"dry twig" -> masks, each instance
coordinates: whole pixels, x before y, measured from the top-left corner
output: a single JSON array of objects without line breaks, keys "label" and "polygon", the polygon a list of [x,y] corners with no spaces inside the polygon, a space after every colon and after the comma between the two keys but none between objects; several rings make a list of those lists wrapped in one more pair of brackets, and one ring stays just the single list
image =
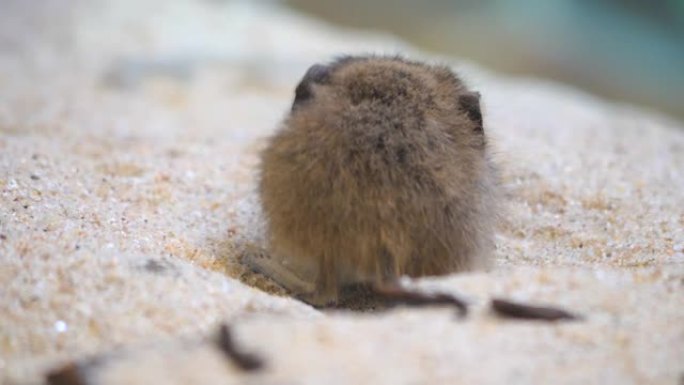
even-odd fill
[{"label": "dry twig", "polygon": [[467,303],[463,300],[453,295],[444,293],[423,293],[416,291],[407,290],[398,284],[384,284],[380,285],[374,285],[372,288],[373,294],[392,305],[426,306],[439,305],[449,305],[456,308],[460,316],[466,316],[468,310]]},{"label": "dry twig", "polygon": [[498,316],[509,318],[513,318],[530,320],[551,321],[579,320],[583,317],[558,308],[542,306],[535,306],[514,302],[508,300],[497,298],[491,300],[491,307]]},{"label": "dry twig", "polygon": [[255,355],[241,351],[235,346],[229,326],[226,324],[221,324],[217,344],[220,350],[241,369],[245,371],[256,371],[261,369],[264,365],[263,359]]}]

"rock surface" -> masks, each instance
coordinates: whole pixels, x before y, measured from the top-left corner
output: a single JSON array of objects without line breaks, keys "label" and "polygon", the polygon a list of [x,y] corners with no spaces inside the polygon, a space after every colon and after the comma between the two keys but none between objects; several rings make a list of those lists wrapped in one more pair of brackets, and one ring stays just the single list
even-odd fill
[{"label": "rock surface", "polygon": [[[18,1],[5,1],[0,16],[0,345],[0,380],[6,383],[41,383],[47,370],[95,355],[114,358],[86,373],[94,383],[283,383],[580,384],[676,384],[684,378],[684,131],[681,124],[629,106],[615,105],[563,86],[537,80],[503,78],[462,62],[428,56],[386,36],[338,30],[279,8],[275,3],[226,1]],[[462,294],[474,305],[472,315],[462,320],[446,309],[397,309],[386,312],[319,311],[288,297],[274,284],[243,269],[237,258],[245,243],[263,243],[263,226],[254,192],[259,149],[287,110],[295,83],[310,64],[353,52],[403,53],[414,58],[452,63],[483,96],[486,124],[501,165],[508,209],[498,231],[496,265],[493,271],[411,281],[414,287]],[[502,320],[492,315],[485,305],[494,296],[562,306],[585,315],[582,322],[548,323]],[[214,347],[212,333],[221,321],[231,322],[237,343],[265,358],[265,370],[243,374]]]}]

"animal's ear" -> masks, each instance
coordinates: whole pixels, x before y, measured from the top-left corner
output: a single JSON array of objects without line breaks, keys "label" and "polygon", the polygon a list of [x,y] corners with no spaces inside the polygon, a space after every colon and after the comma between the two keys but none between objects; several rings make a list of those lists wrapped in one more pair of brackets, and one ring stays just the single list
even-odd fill
[{"label": "animal's ear", "polygon": [[483,119],[480,106],[480,92],[469,92],[463,94],[459,96],[459,104],[463,111],[467,114],[468,118],[476,124],[476,130],[482,132],[483,132]]},{"label": "animal's ear", "polygon": [[299,105],[313,97],[312,84],[319,83],[324,83],[328,81],[330,74],[330,68],[327,66],[316,64],[309,68],[295,90],[295,98],[292,107],[293,110]]}]

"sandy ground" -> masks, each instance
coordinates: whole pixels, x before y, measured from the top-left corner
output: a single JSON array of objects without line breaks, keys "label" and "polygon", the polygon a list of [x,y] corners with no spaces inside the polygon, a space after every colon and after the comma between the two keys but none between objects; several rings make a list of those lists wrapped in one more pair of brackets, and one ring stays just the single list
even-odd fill
[{"label": "sandy ground", "polygon": [[[83,373],[92,383],[417,384],[682,384],[684,373],[684,126],[671,120],[630,106],[616,105],[560,85],[538,80],[504,78],[460,61],[429,56],[386,36],[339,30],[287,12],[267,2],[195,1],[7,1],[0,13],[0,361],[0,380],[6,383],[41,383],[47,370],[99,354],[107,359]],[[258,152],[288,108],[295,83],[309,65],[346,52],[404,53],[414,58],[452,63],[483,96],[486,125],[501,165],[507,211],[498,229],[496,264],[494,270],[411,282],[422,290],[458,293],[474,304],[470,317],[459,320],[451,310],[401,308],[385,312],[319,311],[289,297],[267,279],[248,272],[237,260],[244,244],[263,243],[263,224],[254,192]],[[584,321],[552,324],[497,319],[486,308],[487,301],[496,295],[532,302],[555,304],[585,315]],[[222,355],[212,342],[218,323],[230,322],[239,345],[265,359],[265,370],[245,374]]]}]

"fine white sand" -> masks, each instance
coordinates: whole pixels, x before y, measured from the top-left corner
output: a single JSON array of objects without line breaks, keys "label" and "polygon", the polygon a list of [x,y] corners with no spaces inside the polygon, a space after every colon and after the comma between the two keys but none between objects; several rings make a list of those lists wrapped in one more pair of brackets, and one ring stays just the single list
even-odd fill
[{"label": "fine white sand", "polygon": [[[3,1],[0,24],[0,382],[41,383],[47,370],[100,353],[109,359],[86,374],[93,383],[434,384],[678,384],[684,379],[684,127],[679,123],[633,107],[613,104],[555,83],[494,75],[467,63],[427,55],[389,37],[336,29],[280,9],[275,3],[227,1]],[[245,243],[263,243],[263,225],[254,191],[259,151],[288,109],[295,84],[308,66],[341,53],[404,53],[416,59],[451,63],[484,98],[486,127],[501,166],[507,212],[498,230],[496,264],[492,271],[418,280],[412,286],[464,295],[474,306],[470,317],[459,321],[449,309],[398,309],[381,313],[341,311],[321,312],[286,296],[276,285],[240,266],[238,255]],[[492,295],[556,305],[584,314],[585,321],[554,324],[501,320],[485,308]],[[252,374],[241,373],[210,343],[218,322],[231,321],[238,345],[265,358],[266,370]]]}]

